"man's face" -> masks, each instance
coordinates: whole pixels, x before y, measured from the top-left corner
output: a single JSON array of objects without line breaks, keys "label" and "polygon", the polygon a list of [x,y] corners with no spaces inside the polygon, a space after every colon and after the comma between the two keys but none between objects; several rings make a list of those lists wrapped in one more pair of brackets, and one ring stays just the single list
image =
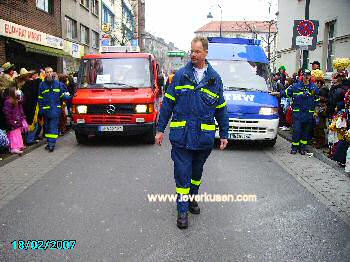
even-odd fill
[{"label": "man's face", "polygon": [[320,68],[318,64],[312,64],[312,70],[320,69]]},{"label": "man's face", "polygon": [[47,80],[51,81],[53,78],[53,69],[51,68],[47,68],[46,70],[45,68],[45,72],[47,79]]},{"label": "man's face", "polygon": [[191,47],[191,59],[194,66],[201,65],[205,63],[205,59],[208,53],[208,50],[204,50],[201,41],[195,41],[197,42],[192,42]]},{"label": "man's face", "polygon": [[304,84],[309,84],[311,79],[311,75],[309,74],[303,74],[303,80]]}]

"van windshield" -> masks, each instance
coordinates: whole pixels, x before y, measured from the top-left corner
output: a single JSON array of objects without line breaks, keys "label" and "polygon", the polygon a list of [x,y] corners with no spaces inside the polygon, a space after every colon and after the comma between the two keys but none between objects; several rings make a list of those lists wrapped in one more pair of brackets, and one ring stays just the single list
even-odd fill
[{"label": "van windshield", "polygon": [[146,58],[99,58],[95,59],[86,59],[82,60],[78,82],[79,88],[128,88],[132,87],[141,88],[147,88],[151,86],[150,61]]},{"label": "van windshield", "polygon": [[242,61],[211,60],[210,63],[214,69],[218,72],[222,79],[225,90],[246,90],[261,91],[268,92],[268,83],[269,77],[268,64],[254,62]]}]

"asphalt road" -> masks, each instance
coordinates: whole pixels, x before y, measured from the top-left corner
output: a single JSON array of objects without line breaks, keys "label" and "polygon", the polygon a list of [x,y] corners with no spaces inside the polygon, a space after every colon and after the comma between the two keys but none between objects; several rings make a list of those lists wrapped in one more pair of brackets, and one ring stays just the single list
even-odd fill
[{"label": "asphalt road", "polygon": [[[166,202],[149,203],[147,193],[173,194],[175,189],[170,154],[170,145],[167,140],[162,147],[146,145],[132,138],[110,139],[95,139],[88,145],[77,145],[71,134],[59,140],[56,152],[49,154],[42,147],[0,168],[0,173],[7,174],[7,181],[12,181],[18,173],[19,178],[16,189],[11,191],[9,186],[0,203],[0,261],[350,261],[350,226],[333,212],[274,158],[287,142],[280,138],[274,149],[267,150],[251,145],[232,145],[228,150],[222,151],[214,149],[206,164],[200,193],[215,194],[256,194],[257,202],[211,203],[200,203],[201,215],[190,215],[188,230],[179,230],[176,226],[176,211],[174,203]],[[11,244],[12,240],[31,240],[35,239],[48,240],[77,240],[73,250],[14,250]],[[23,173],[27,174],[31,179],[25,179]]]}]

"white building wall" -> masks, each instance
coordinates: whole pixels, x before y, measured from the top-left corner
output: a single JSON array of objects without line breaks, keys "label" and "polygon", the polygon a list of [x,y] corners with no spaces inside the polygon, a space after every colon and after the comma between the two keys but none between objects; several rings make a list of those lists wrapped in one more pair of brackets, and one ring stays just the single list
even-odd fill
[{"label": "white building wall", "polygon": [[[335,0],[331,1],[327,0],[310,0],[310,20],[319,20],[319,24],[320,22],[317,39],[318,41],[317,50],[309,52],[309,62],[316,60],[321,61],[321,67],[324,71],[326,70],[327,48],[327,32],[326,23],[336,19],[335,32],[334,58],[339,57],[350,57],[350,17],[349,13],[350,7],[350,0]],[[279,33],[277,44],[277,49],[279,53],[276,63],[277,67],[282,64],[287,67],[287,72],[290,74],[298,70],[297,64],[299,64],[297,53],[298,51],[291,49],[292,41],[294,20],[304,19],[305,11],[305,0],[300,1],[294,0],[279,0],[278,29]],[[294,52],[294,56],[290,54]],[[295,60],[291,59],[293,56]]]}]

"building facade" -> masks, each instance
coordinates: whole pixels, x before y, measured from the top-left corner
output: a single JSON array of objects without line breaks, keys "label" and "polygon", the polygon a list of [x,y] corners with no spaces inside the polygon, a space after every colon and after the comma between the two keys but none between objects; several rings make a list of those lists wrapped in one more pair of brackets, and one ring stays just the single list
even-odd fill
[{"label": "building facade", "polygon": [[264,49],[268,58],[273,68],[276,57],[276,42],[277,32],[276,21],[273,20],[271,21],[212,21],[203,26],[195,31],[196,36],[213,37],[220,37],[220,27],[221,29],[221,36],[224,37],[239,38],[243,38],[256,39],[261,40],[261,45]]},{"label": "building facade", "polygon": [[46,66],[50,66],[59,72],[62,71],[62,59],[61,57],[65,55],[64,50],[64,42],[62,38],[61,15],[61,2],[58,0],[43,0],[39,1],[33,0],[22,1],[10,0],[0,2],[0,65],[8,61],[15,64],[17,73],[21,67],[38,70]]},{"label": "building facade", "polygon": [[134,11],[134,22],[135,26],[134,31],[134,39],[137,39],[137,44],[139,45],[141,52],[145,52],[145,41],[143,38],[145,35],[145,0],[129,0],[132,7]]},{"label": "building facade", "polygon": [[177,69],[184,65],[188,60],[188,56],[180,58],[181,57],[172,57],[168,56],[168,52],[171,51],[175,51],[179,49],[175,47],[174,43],[166,43],[163,38],[157,37],[147,32],[144,34],[145,46],[145,52],[153,54],[157,59],[159,63],[161,68],[165,71],[169,72],[173,69]]},{"label": "building facade", "polygon": [[101,22],[102,38],[101,45],[117,45],[121,46],[130,45],[139,45],[138,36],[139,32],[138,28],[139,22],[139,1],[121,0],[102,0],[102,17]]},{"label": "building facade", "polygon": [[[332,62],[335,58],[342,57],[350,57],[350,15],[349,17],[350,4],[350,0],[339,0],[335,1],[321,0],[310,0],[310,20],[319,20],[319,25],[317,39],[317,46],[315,51],[309,51],[309,62],[318,61],[321,63],[321,69],[326,72],[333,72]],[[291,49],[292,41],[294,20],[302,20],[305,16],[305,0],[279,0],[278,23],[279,34],[277,44],[277,63],[280,65],[285,65],[289,74],[296,72],[302,65],[302,59],[301,50],[297,49]]]},{"label": "building facade", "polygon": [[73,72],[78,70],[81,56],[85,54],[98,52],[100,43],[100,17],[101,15],[100,10],[101,0],[61,0],[61,7],[62,35],[64,39],[64,51],[70,55],[63,58],[63,72]]}]

